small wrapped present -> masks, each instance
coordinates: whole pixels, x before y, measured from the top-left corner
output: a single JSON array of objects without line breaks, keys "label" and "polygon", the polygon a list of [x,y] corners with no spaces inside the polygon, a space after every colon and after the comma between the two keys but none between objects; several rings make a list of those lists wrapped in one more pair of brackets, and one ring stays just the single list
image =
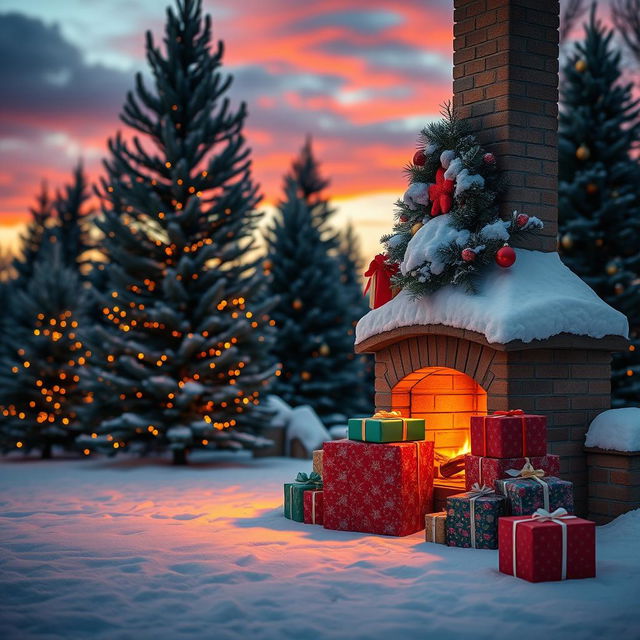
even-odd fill
[{"label": "small wrapped present", "polygon": [[312,454],[313,456],[313,471],[322,477],[323,471],[323,450],[322,449],[318,450],[314,450]]},{"label": "small wrapped present", "polygon": [[491,415],[471,417],[470,424],[471,453],[476,456],[499,458],[512,458],[538,456],[544,456],[547,452],[547,421],[545,416],[525,414],[521,409],[506,411],[498,411]]},{"label": "small wrapped present", "polygon": [[500,518],[499,527],[499,570],[504,573],[535,582],[588,578],[596,576],[595,541],[595,523],[572,515],[568,515],[565,509],[560,508],[551,513],[540,509],[530,516],[526,517],[513,516]]},{"label": "small wrapped present", "polygon": [[480,549],[498,549],[498,519],[505,514],[506,506],[506,497],[496,494],[491,487],[475,485],[471,491],[447,498],[447,511],[446,528],[447,544],[450,546]]},{"label": "small wrapped present", "polygon": [[446,544],[446,511],[445,511],[425,515],[425,536],[426,542],[430,542],[440,544]]},{"label": "small wrapped present", "polygon": [[559,456],[551,454],[529,458],[508,458],[502,459],[477,456],[468,453],[465,457],[465,485],[468,491],[476,483],[494,488],[496,480],[510,477],[507,470],[514,469],[521,469],[528,461],[537,469],[542,469],[547,476],[557,476],[560,472],[560,460]]},{"label": "small wrapped present", "polygon": [[304,522],[308,524],[323,524],[323,490],[306,490],[304,493],[303,503],[304,515]]},{"label": "small wrapped present", "polygon": [[573,513],[573,483],[551,476],[545,476],[543,469],[536,469],[528,462],[519,470],[507,470],[509,478],[496,480],[496,489],[508,498],[511,515],[530,515],[542,508],[547,511],[554,511],[559,508],[565,508],[569,513]]},{"label": "small wrapped present", "polygon": [[364,293],[369,293],[369,305],[371,309],[377,308],[389,301],[398,293],[399,289],[392,287],[391,283],[391,279],[397,272],[399,268],[398,264],[388,262],[388,257],[384,254],[378,254],[371,262],[364,276],[368,278]]},{"label": "small wrapped present", "polygon": [[322,481],[319,475],[312,472],[311,474],[299,473],[294,482],[284,484],[284,516],[289,519],[299,522],[304,522],[304,492],[308,490],[318,489],[322,486]]},{"label": "small wrapped present", "polygon": [[419,440],[423,440],[425,436],[425,420],[420,418],[404,418],[399,411],[378,411],[370,418],[352,418],[348,420],[348,439],[353,440],[381,443],[399,442]]},{"label": "small wrapped present", "polygon": [[383,445],[344,439],[324,443],[323,467],[324,471],[324,527],[330,529],[399,536],[410,535],[424,528],[425,514],[433,511],[433,470],[434,442],[423,441],[390,443]]}]

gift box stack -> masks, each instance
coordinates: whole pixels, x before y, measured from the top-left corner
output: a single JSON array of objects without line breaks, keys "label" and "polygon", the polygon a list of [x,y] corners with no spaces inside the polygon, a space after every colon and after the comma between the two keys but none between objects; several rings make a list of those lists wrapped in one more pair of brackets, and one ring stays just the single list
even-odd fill
[{"label": "gift box stack", "polygon": [[322,487],[309,485],[307,474],[300,474],[297,483],[285,483],[285,516],[300,521],[321,524],[330,529],[398,536],[405,536],[421,530],[425,527],[425,514],[432,510],[434,443],[425,440],[425,423],[424,419],[404,418],[399,412],[379,412],[370,418],[349,420],[348,438],[324,443],[322,451],[314,452],[314,480],[321,476]]}]

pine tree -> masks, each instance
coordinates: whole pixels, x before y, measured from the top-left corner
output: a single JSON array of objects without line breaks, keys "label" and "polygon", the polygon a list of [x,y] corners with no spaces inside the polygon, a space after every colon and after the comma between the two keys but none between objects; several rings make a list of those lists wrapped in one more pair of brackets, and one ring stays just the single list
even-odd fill
[{"label": "pine tree", "polygon": [[49,230],[54,218],[54,203],[50,196],[47,184],[43,181],[34,206],[30,208],[31,219],[21,239],[22,249],[21,254],[14,259],[13,266],[16,276],[16,285],[25,286],[29,281],[33,273],[33,269],[39,253],[44,243],[51,239]]},{"label": "pine tree", "polygon": [[[360,249],[360,244],[352,224],[350,222],[340,236],[340,244],[337,257],[340,271],[340,279],[343,286],[347,303],[346,309],[350,316],[351,328],[348,334],[355,337],[355,327],[357,323],[369,310],[367,299],[363,293],[363,284],[361,276],[364,270],[364,265]],[[369,414],[374,406],[374,361],[370,355],[357,356],[360,368],[354,393],[356,398],[360,401],[359,412]]]},{"label": "pine tree", "polygon": [[84,416],[97,436],[92,443],[112,450],[133,444],[142,449],[172,448],[175,463],[185,462],[188,449],[215,446],[235,448],[268,443],[250,434],[265,421],[258,395],[277,370],[269,354],[273,331],[268,313],[271,302],[262,295],[264,276],[246,257],[253,249],[253,233],[260,216],[254,209],[259,200],[258,188],[251,178],[249,152],[242,135],[247,106],[233,110],[225,96],[233,79],[221,72],[223,43],[211,50],[211,17],[202,18],[200,0],[178,0],[176,9],[168,9],[163,51],[155,45],[152,35],[147,32],[146,53],[154,85],[151,89],[138,73],[135,92],[128,93],[122,119],[135,133],[130,144],[120,133],[109,142],[110,155],[105,164],[108,176],[102,185],[103,217],[98,224],[104,235],[106,293],[96,293],[108,325],[98,326],[90,337],[94,356],[87,387],[94,397]]},{"label": "pine tree", "polygon": [[52,445],[57,444],[72,449],[78,430],[76,408],[81,402],[81,394],[78,388],[79,374],[89,355],[79,336],[84,321],[84,303],[82,290],[77,272],[63,263],[59,244],[42,247],[31,266],[32,274],[25,286],[10,288],[7,295],[9,303],[3,330],[3,346],[0,364],[0,447],[5,451],[18,448],[27,451],[39,448],[43,458],[51,457]]},{"label": "pine tree", "polygon": [[[354,387],[357,383],[359,363],[353,354],[352,315],[345,289],[341,281],[338,261],[331,251],[336,244],[332,233],[327,241],[323,239],[322,222],[327,203],[318,193],[301,188],[299,178],[302,161],[294,164],[292,173],[285,177],[284,200],[280,203],[278,212],[267,233],[268,255],[265,264],[271,275],[270,292],[280,298],[272,313],[279,333],[273,350],[283,369],[273,386],[273,392],[292,405],[310,404],[325,421],[337,413],[350,414],[357,410],[358,402]],[[304,146],[302,158],[307,157],[308,144]]]},{"label": "pine tree", "polygon": [[56,194],[54,205],[56,216],[56,237],[60,245],[60,253],[63,264],[75,269],[84,274],[90,261],[89,252],[95,248],[89,237],[89,227],[88,222],[92,211],[88,208],[89,188],[81,162],[77,164],[73,171],[72,181]]},{"label": "pine tree", "polygon": [[640,137],[639,102],[632,99],[632,85],[621,83],[620,52],[615,49],[612,33],[597,20],[593,6],[584,41],[577,44],[564,69],[565,82],[562,88],[559,143],[560,181],[559,203],[560,249],[564,262],[585,281],[610,305],[626,314],[629,319],[631,342],[627,352],[614,355],[612,383],[613,406],[636,404],[640,395],[640,252],[637,240],[640,233],[640,167],[631,154]]}]

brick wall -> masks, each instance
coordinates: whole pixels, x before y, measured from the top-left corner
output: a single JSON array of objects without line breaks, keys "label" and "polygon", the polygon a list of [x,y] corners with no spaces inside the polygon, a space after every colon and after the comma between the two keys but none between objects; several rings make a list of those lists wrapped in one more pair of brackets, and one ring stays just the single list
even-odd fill
[{"label": "brick wall", "polygon": [[477,382],[487,392],[487,408],[489,412],[517,408],[547,416],[549,452],[561,455],[561,476],[574,483],[577,513],[587,514],[587,465],[584,450],[584,437],[591,420],[599,413],[609,408],[610,352],[575,348],[557,349],[528,349],[503,351],[462,338],[443,335],[429,335],[409,338],[386,347],[376,352],[376,409],[394,409],[393,388],[404,380],[411,377],[416,370],[427,367],[447,367],[462,372]]},{"label": "brick wall", "polygon": [[514,241],[516,246],[547,251],[556,250],[557,218],[557,133],[559,0],[454,0],[454,106],[461,117],[468,118],[481,143],[496,154],[508,184],[502,207],[502,215],[507,216],[515,209],[540,218],[545,222],[545,230],[540,234]]},{"label": "brick wall", "polygon": [[589,518],[594,520],[599,524],[603,524],[626,512],[640,507],[640,452],[630,453],[600,451],[592,449],[587,451],[587,461],[590,492],[588,504]]}]

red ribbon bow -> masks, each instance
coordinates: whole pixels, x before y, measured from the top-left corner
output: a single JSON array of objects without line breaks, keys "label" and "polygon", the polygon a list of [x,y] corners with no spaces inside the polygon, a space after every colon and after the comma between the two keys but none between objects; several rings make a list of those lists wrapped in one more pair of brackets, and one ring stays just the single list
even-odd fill
[{"label": "red ribbon bow", "polygon": [[506,416],[524,415],[524,412],[522,409],[512,409],[514,410],[502,411],[495,411],[493,415]]},{"label": "red ribbon bow", "polygon": [[454,181],[449,179],[444,179],[445,169],[441,167],[436,171],[436,184],[431,185],[428,190],[429,197],[432,202],[431,216],[435,216],[448,213],[451,209],[453,203]]},{"label": "red ribbon bow", "polygon": [[369,278],[364,291],[366,295],[375,279],[373,294],[373,308],[379,307],[392,299],[393,295],[391,288],[391,277],[397,273],[399,266],[395,263],[391,263],[387,262],[388,258],[385,254],[378,254],[371,262],[364,276]]}]

